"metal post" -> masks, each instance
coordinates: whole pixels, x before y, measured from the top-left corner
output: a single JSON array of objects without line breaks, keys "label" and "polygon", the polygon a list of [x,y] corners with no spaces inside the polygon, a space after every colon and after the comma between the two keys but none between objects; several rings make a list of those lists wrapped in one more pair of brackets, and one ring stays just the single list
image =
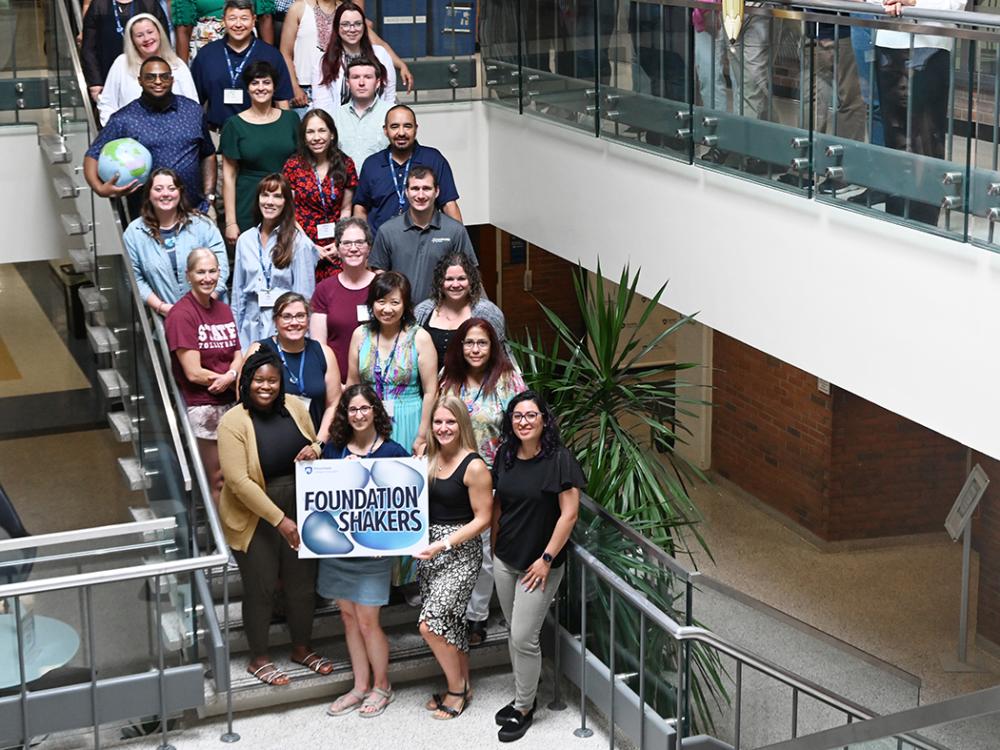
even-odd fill
[{"label": "metal post", "polygon": [[741,742],[741,698],[743,661],[737,661],[736,667],[735,690],[736,694],[735,698],[734,721],[734,750],[740,750]]},{"label": "metal post", "polygon": [[85,606],[84,612],[85,616],[84,625],[87,635],[90,666],[91,686],[90,692],[91,696],[91,706],[94,734],[94,750],[100,750],[101,746],[99,728],[99,709],[97,689],[97,675],[95,641],[95,632],[93,618],[92,587],[87,585],[83,590]]},{"label": "metal post", "polygon": [[792,719],[791,736],[793,739],[798,737],[798,716],[799,696],[799,692],[797,688],[793,687],[792,696]]},{"label": "metal post", "polygon": [[963,536],[962,573],[960,618],[958,648],[958,661],[966,664],[967,654],[967,637],[968,621],[971,544],[972,529],[971,520],[966,523]]},{"label": "metal post", "polygon": [[677,641],[677,674],[676,695],[675,704],[677,716],[675,725],[676,733],[675,747],[681,747],[684,736],[684,726],[682,706],[683,702],[684,684],[683,645],[683,641]]},{"label": "metal post", "polygon": [[30,744],[29,722],[27,706],[27,689],[21,608],[21,596],[14,596],[14,612],[20,683],[20,711],[21,715],[23,747],[28,748]]},{"label": "metal post", "polygon": [[646,629],[645,616],[644,612],[640,611],[639,624],[640,631],[639,650],[639,699],[640,725],[639,750],[645,750],[645,719],[646,711],[645,688],[645,667],[646,645]]},{"label": "metal post", "polygon": [[608,664],[609,672],[610,697],[609,720],[608,724],[609,730],[609,749],[614,750],[615,740],[615,708],[616,686],[615,657],[616,617],[615,612],[615,591],[613,585],[609,590],[609,607],[610,613],[609,636],[609,660]]},{"label": "metal post", "polygon": [[994,85],[993,94],[994,104],[992,138],[992,148],[991,169],[997,170],[1000,157],[1000,45],[998,45],[995,58],[993,74],[994,76]]},{"label": "metal post", "polygon": [[554,600],[554,680],[553,697],[552,701],[548,704],[547,709],[555,711],[561,711],[567,708],[565,702],[561,698],[561,682],[562,678],[561,665],[561,644],[562,640],[561,633],[562,628],[559,615],[560,613],[560,592],[557,590]]},{"label": "metal post", "polygon": [[586,570],[582,563],[580,567],[581,579],[580,587],[581,605],[581,628],[580,645],[581,649],[580,668],[580,713],[581,723],[580,727],[574,730],[574,735],[579,738],[586,738],[593,735],[593,731],[586,726],[586,698],[587,646],[586,638],[587,610]]},{"label": "metal post", "polygon": [[168,721],[166,708],[165,679],[162,628],[162,609],[160,584],[160,576],[154,576],[154,585],[155,635],[157,655],[160,711],[161,743],[158,750],[176,750],[173,746],[169,744],[168,735]]},{"label": "metal post", "polygon": [[[224,637],[225,669],[230,670],[230,626],[228,580],[228,561],[223,567],[223,574],[222,581],[223,585],[224,625]],[[221,735],[220,741],[226,743],[234,743],[240,740],[240,735],[233,731],[232,687],[230,674],[228,670],[225,676],[226,694],[226,707],[227,727],[226,732]],[[218,685],[219,675],[215,677]]]}]

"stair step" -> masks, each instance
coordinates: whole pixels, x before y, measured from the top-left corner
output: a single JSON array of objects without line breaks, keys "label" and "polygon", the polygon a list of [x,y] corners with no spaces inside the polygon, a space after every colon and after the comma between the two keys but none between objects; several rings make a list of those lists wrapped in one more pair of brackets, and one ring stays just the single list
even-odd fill
[{"label": "stair step", "polygon": [[65,163],[69,163],[73,161],[73,156],[63,137],[53,134],[41,135],[39,139],[40,146],[51,164]]},{"label": "stair step", "polygon": [[131,491],[139,491],[151,488],[151,481],[139,459],[135,457],[122,457],[117,459],[120,469],[126,481],[127,485]]},{"label": "stair step", "polygon": [[82,189],[76,184],[71,176],[64,174],[57,174],[52,181],[53,187],[57,195],[63,199],[71,199],[77,197]]},{"label": "stair step", "polygon": [[97,374],[101,389],[107,399],[117,399],[127,396],[129,392],[128,384],[118,371],[112,368],[98,369]]},{"label": "stair step", "polygon": [[94,262],[93,254],[91,250],[82,248],[73,248],[68,250],[75,273],[88,274],[93,270]]},{"label": "stair step", "polygon": [[87,313],[99,312],[107,308],[107,299],[96,287],[90,286],[84,286],[79,289],[78,293],[82,306]]},{"label": "stair step", "polygon": [[82,216],[78,213],[65,213],[60,215],[60,220],[66,234],[70,236],[74,236],[87,234],[92,228],[90,223]]},{"label": "stair step", "polygon": [[93,325],[87,324],[86,329],[87,337],[92,350],[96,354],[108,354],[112,353],[117,345],[117,339],[114,334],[108,327],[101,325]]},{"label": "stair step", "polygon": [[[282,687],[265,686],[246,672],[246,655],[236,655],[230,663],[230,677],[233,689],[233,706],[236,711],[250,710],[320,698],[330,698],[347,690],[353,685],[353,678],[343,637],[327,641],[313,640],[316,651],[334,662],[335,668],[330,675],[320,676],[290,661],[290,646],[272,647],[270,654],[274,661],[291,679],[290,685]],[[441,676],[440,668],[426,644],[415,629],[407,633],[390,633],[389,678],[394,685]],[[470,651],[470,668],[474,670],[509,664],[506,630],[493,625],[484,644]],[[206,704],[198,709],[199,717],[220,715],[226,711],[225,693],[215,693],[213,681],[206,680]]]}]

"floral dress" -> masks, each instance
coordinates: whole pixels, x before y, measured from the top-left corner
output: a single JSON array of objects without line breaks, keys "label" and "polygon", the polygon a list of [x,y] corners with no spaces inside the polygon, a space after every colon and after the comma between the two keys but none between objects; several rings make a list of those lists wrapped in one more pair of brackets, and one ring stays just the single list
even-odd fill
[{"label": "floral dress", "polygon": [[[318,237],[318,225],[325,223],[337,223],[343,206],[344,192],[357,188],[358,180],[356,168],[352,159],[342,154],[345,167],[345,181],[339,186],[333,184],[329,171],[320,184],[311,165],[296,154],[288,159],[282,170],[294,193],[295,217],[306,234],[315,244],[326,245],[333,241],[332,236],[323,238]],[[339,261],[335,263],[322,258],[317,265],[315,279],[317,283],[335,274],[340,268]]]}]

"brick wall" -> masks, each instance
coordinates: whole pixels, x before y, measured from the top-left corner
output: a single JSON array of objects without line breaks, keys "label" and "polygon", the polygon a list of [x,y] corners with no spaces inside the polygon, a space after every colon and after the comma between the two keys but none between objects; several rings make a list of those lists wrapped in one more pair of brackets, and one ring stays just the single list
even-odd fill
[{"label": "brick wall", "polygon": [[830,397],[817,391],[815,377],[719,332],[714,333],[714,410],[712,416],[712,466],[717,472],[819,536],[826,537],[826,506],[831,456],[832,414]]},{"label": "brick wall", "polygon": [[979,463],[991,480],[981,501],[975,518],[973,540],[979,555],[979,581],[977,611],[977,634],[1000,646],[1000,461],[975,452],[972,457],[972,465]]}]

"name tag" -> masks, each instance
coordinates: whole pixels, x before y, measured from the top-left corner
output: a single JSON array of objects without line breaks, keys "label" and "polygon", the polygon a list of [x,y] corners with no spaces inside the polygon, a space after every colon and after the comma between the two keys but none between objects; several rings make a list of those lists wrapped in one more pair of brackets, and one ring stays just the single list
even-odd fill
[{"label": "name tag", "polygon": [[358,322],[367,322],[369,319],[369,311],[367,305],[361,304],[357,306],[357,318]]},{"label": "name tag", "polygon": [[317,237],[320,239],[330,239],[335,236],[336,224],[335,222],[327,222],[325,223],[321,223],[317,225]]},{"label": "name tag", "polygon": [[394,417],[394,399],[387,399],[382,402],[386,412],[386,413],[390,418]]},{"label": "name tag", "polygon": [[297,395],[297,399],[298,397],[308,411],[311,404],[311,398],[301,395]]},{"label": "name tag", "polygon": [[242,105],[244,102],[244,93],[243,89],[227,88],[224,91],[224,104],[229,105]]},{"label": "name tag", "polygon": [[258,303],[261,308],[270,308],[274,307],[276,301],[282,292],[280,289],[264,289],[258,291]]}]

